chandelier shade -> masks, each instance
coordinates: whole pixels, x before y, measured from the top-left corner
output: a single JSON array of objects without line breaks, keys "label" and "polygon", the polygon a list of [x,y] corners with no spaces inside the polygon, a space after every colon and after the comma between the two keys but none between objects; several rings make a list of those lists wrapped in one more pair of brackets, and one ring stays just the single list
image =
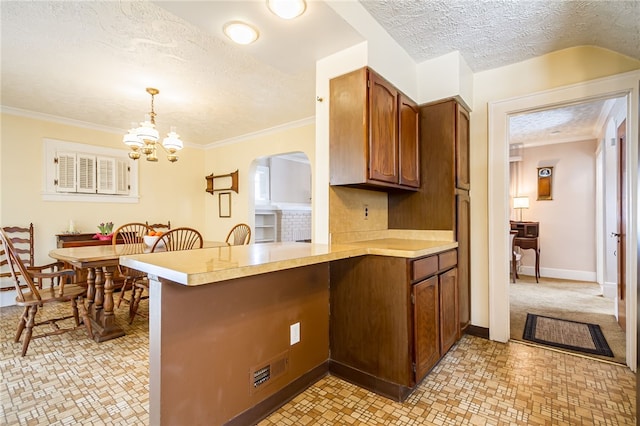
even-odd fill
[{"label": "chandelier shade", "polygon": [[175,153],[183,148],[183,143],[176,132],[176,128],[172,127],[166,138],[163,139],[162,144],[158,144],[160,137],[155,125],[154,96],[158,94],[160,90],[153,88],[147,88],[146,90],[151,96],[151,112],[145,115],[145,120],[139,123],[139,128],[134,123],[131,128],[123,138],[123,143],[128,146],[131,150],[128,155],[131,159],[138,160],[144,153],[147,161],[154,162],[158,162],[157,151],[157,145],[166,151],[169,162],[175,162],[179,159]]}]

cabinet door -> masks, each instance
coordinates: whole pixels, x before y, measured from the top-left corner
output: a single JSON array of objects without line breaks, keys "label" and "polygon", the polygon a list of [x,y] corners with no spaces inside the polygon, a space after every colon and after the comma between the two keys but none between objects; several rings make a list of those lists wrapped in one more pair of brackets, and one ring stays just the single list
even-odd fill
[{"label": "cabinet door", "polygon": [[397,91],[392,85],[370,70],[369,75],[369,164],[369,179],[392,183],[398,183],[398,154],[397,131],[398,116]]},{"label": "cabinet door", "polygon": [[459,311],[460,331],[462,334],[470,324],[471,309],[470,304],[470,290],[471,292],[470,274],[470,198],[467,191],[459,191],[456,196],[456,239],[458,243],[458,295]]},{"label": "cabinet door", "polygon": [[459,333],[458,307],[457,290],[457,267],[450,270],[439,275],[440,316],[440,343],[441,355],[445,354],[458,339]]},{"label": "cabinet door", "polygon": [[469,129],[470,121],[468,112],[456,102],[456,139],[455,143],[456,155],[456,187],[462,189],[470,190],[469,150]]},{"label": "cabinet door", "polygon": [[439,313],[438,277],[437,275],[413,285],[413,291],[412,298],[414,305],[413,309],[414,329],[414,352],[415,374],[415,382],[418,384],[438,361],[440,357]]},{"label": "cabinet door", "polygon": [[399,94],[399,107],[400,111],[399,120],[399,184],[416,188],[420,186],[420,171],[419,138],[419,110],[416,104],[404,95]]}]

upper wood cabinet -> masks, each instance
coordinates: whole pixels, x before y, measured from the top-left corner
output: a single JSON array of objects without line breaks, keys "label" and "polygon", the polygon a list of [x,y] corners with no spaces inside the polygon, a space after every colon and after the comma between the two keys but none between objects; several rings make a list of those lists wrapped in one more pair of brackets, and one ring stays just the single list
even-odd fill
[{"label": "upper wood cabinet", "polygon": [[330,185],[351,185],[379,189],[398,188],[416,190],[420,184],[419,143],[419,110],[416,104],[371,69],[365,67],[335,78],[330,81]]}]

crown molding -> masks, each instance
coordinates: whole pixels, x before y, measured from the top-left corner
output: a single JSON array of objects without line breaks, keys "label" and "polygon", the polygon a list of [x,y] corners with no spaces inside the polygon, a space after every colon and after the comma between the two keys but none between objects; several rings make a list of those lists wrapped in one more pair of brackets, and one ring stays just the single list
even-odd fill
[{"label": "crown molding", "polygon": [[305,118],[269,128],[239,136],[218,141],[205,145],[205,149],[208,149],[242,142],[250,139],[254,139],[257,137],[281,132],[285,130],[297,128],[312,124],[315,124],[315,116],[310,116],[312,117]]}]

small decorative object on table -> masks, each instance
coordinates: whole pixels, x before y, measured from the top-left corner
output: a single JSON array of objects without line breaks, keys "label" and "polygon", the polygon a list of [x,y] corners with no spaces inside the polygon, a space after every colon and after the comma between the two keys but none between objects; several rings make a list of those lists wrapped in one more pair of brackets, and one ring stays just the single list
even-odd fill
[{"label": "small decorative object on table", "polygon": [[110,222],[106,223],[100,223],[100,225],[98,225],[100,232],[95,234],[92,239],[98,239],[103,241],[110,240],[112,239],[113,231],[113,222]]}]

